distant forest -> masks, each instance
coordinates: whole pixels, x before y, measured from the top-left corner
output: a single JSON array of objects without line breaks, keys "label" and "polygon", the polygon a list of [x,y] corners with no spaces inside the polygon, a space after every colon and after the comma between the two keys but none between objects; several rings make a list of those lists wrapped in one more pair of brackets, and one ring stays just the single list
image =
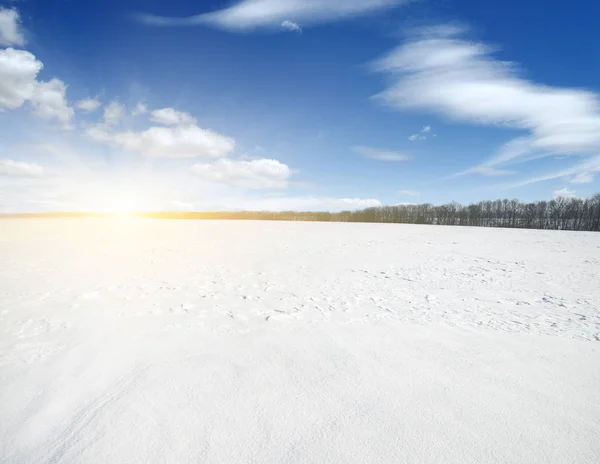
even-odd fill
[{"label": "distant forest", "polygon": [[[587,231],[600,231],[600,193],[588,199],[558,197],[552,200],[529,203],[522,203],[516,199],[508,200],[483,201],[465,206],[454,202],[438,206],[428,204],[400,205],[372,207],[357,211],[343,211],[338,213],[320,212],[297,212],[293,211],[273,212],[248,211],[236,212],[140,212],[132,214],[139,217],[170,219],[259,220],[304,221],[387,223],[428,224],[462,226],[518,228]],[[33,214],[4,214],[0,217],[26,218],[43,217],[96,217],[111,216],[111,214],[77,213],[35,213]]]}]

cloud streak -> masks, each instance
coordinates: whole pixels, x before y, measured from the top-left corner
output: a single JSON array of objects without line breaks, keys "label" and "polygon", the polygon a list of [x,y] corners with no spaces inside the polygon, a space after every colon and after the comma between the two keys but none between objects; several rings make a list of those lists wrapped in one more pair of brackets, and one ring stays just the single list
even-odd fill
[{"label": "cloud streak", "polygon": [[241,198],[234,202],[238,205],[237,209],[260,211],[328,211],[333,212],[358,210],[366,208],[382,206],[382,204],[378,199],[360,198],[338,198],[305,196],[298,196],[294,197],[278,197],[246,200]]},{"label": "cloud streak", "polygon": [[514,188],[550,180],[559,179],[563,179],[573,183],[585,183],[593,181],[593,177],[594,173],[600,172],[600,155],[596,155],[585,160],[569,168],[553,172],[532,177],[515,183],[508,186],[508,188]]},{"label": "cloud streak", "polygon": [[137,20],[145,24],[155,26],[170,26],[207,25],[231,31],[245,31],[262,28],[285,28],[284,23],[290,25],[312,25],[333,22],[374,13],[402,5],[407,0],[258,0],[241,0],[229,7],[221,10],[187,17],[174,18],[148,14],[140,14],[136,15]]},{"label": "cloud streak", "polygon": [[484,44],[467,41],[453,28],[431,28],[419,32],[389,54],[373,64],[373,69],[388,76],[391,81],[390,87],[373,97],[377,102],[393,108],[426,110],[453,120],[479,125],[494,126],[522,130],[524,135],[508,143],[494,156],[479,165],[459,173],[497,174],[496,166],[525,161],[555,154],[589,154],[600,147],[600,106],[597,94],[583,90],[548,86],[525,79],[514,64],[497,60],[493,55],[493,49]]},{"label": "cloud streak", "polygon": [[420,194],[420,192],[413,190],[402,190],[398,191],[398,194],[405,196],[419,196]]},{"label": "cloud streak", "polygon": [[356,146],[352,149],[365,157],[381,161],[386,161],[390,162],[395,161],[406,161],[411,159],[412,157],[410,154],[402,153],[384,149],[380,149],[364,146]]}]

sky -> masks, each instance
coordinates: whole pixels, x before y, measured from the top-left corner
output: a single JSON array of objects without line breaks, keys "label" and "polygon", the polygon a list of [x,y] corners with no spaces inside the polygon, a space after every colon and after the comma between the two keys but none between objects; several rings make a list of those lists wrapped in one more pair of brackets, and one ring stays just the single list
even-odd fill
[{"label": "sky", "polygon": [[188,1],[122,0],[118,2],[61,0],[0,1],[0,212],[174,210],[349,210],[384,204],[470,202],[513,197],[525,201],[548,200],[558,196],[586,198],[600,191],[600,30],[596,25],[600,4],[591,0],[573,2],[448,0],[275,0]]}]

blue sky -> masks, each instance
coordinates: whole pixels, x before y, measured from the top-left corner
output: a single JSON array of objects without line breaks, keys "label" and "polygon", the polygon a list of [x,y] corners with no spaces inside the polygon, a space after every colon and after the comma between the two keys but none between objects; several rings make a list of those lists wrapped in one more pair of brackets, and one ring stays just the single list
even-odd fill
[{"label": "blue sky", "polygon": [[385,204],[458,201],[464,203],[495,198],[549,199],[557,195],[586,197],[600,191],[600,103],[600,34],[595,23],[600,7],[591,1],[569,6],[535,0],[519,2],[364,0],[241,0],[224,2],[124,0],[120,2],[26,0],[0,3],[0,211],[176,209],[269,209],[338,210]]}]

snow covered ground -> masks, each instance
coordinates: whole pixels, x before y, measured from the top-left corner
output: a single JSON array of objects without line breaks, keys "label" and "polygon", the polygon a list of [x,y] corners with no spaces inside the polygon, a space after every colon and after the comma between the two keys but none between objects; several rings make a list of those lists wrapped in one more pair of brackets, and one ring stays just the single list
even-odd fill
[{"label": "snow covered ground", "polygon": [[0,463],[12,463],[595,463],[600,462],[600,234],[376,224],[184,221],[121,219],[0,220]]}]

